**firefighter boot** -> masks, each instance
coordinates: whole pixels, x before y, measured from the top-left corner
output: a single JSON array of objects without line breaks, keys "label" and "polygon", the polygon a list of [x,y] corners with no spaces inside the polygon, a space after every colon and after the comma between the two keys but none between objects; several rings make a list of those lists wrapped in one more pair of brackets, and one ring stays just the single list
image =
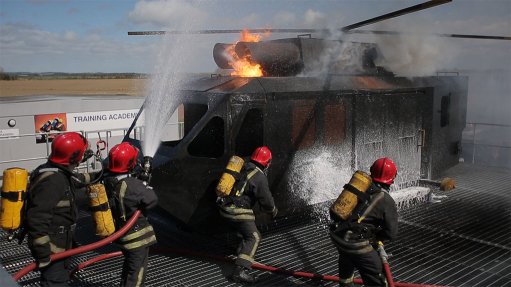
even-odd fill
[{"label": "firefighter boot", "polygon": [[254,276],[248,273],[248,269],[244,267],[240,266],[236,266],[232,275],[231,278],[234,282],[243,283],[255,283],[257,280],[256,276]]}]

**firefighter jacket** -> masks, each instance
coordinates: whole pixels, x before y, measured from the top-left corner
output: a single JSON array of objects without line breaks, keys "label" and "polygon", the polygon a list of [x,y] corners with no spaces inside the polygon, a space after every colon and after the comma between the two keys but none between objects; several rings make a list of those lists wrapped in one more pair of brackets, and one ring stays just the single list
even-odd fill
[{"label": "firefighter jacket", "polygon": [[143,181],[128,174],[110,175],[105,177],[104,181],[108,196],[110,200],[113,217],[118,231],[131,217],[138,208],[142,213],[129,231],[115,242],[124,250],[129,250],[143,247],[147,247],[156,243],[156,237],[153,228],[147,220],[147,211],[157,205],[157,197],[153,189],[149,186],[145,185]]},{"label": "firefighter jacket", "polygon": [[373,183],[366,192],[370,197],[366,200],[360,200],[357,206],[350,217],[346,220],[340,220],[336,217],[332,216],[334,222],[330,227],[330,233],[332,240],[337,247],[342,251],[353,254],[361,254],[371,252],[376,245],[378,241],[392,240],[396,237],[398,228],[398,217],[396,204],[385,188],[377,183]]},{"label": "firefighter jacket", "polygon": [[266,175],[259,166],[252,162],[245,163],[241,172],[243,176],[241,177],[240,181],[236,183],[230,196],[223,198],[219,198],[220,215],[232,221],[238,221],[255,220],[253,208],[256,203],[259,203],[262,211],[268,213],[275,215],[277,211],[272,194],[271,193]]},{"label": "firefighter jacket", "polygon": [[28,244],[32,254],[41,268],[50,262],[50,254],[62,252],[72,247],[74,229],[77,217],[77,208],[75,202],[75,190],[85,185],[90,179],[89,175],[79,174],[71,172],[67,167],[48,162],[38,167],[31,173],[25,220],[25,224],[28,234]]}]

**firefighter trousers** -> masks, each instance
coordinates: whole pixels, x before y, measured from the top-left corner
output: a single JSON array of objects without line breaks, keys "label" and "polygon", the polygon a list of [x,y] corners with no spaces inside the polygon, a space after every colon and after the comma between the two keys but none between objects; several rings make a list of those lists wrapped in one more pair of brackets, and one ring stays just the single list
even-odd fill
[{"label": "firefighter trousers", "polygon": [[358,270],[365,286],[388,286],[383,271],[383,265],[377,251],[374,249],[368,253],[356,254],[347,253],[339,250],[339,276],[341,280],[341,287],[348,286],[353,286],[349,279],[353,277],[355,268]]},{"label": "firefighter trousers", "polygon": [[242,266],[249,269],[254,261],[255,254],[261,240],[261,235],[256,226],[255,221],[251,220],[245,221],[232,221],[231,223],[236,230],[241,236],[241,241],[238,247],[238,255],[235,261],[235,265]]},{"label": "firefighter trousers", "polygon": [[145,278],[147,269],[149,249],[149,246],[133,249],[127,250],[123,249],[124,261],[123,265],[121,278],[121,282],[120,286],[125,287],[134,287],[145,286]]},{"label": "firefighter trousers", "polygon": [[39,269],[41,274],[40,279],[40,285],[46,287],[61,287],[68,286],[68,280],[70,279],[69,275],[69,271],[67,267],[68,261],[66,260],[59,260],[61,261],[52,262],[47,266]]}]

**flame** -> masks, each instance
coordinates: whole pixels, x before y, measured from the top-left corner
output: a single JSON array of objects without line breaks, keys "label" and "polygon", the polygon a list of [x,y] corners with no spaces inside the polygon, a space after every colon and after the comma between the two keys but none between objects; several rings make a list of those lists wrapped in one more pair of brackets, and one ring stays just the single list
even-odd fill
[{"label": "flame", "polygon": [[259,42],[261,39],[261,35],[257,34],[253,34],[251,33],[246,29],[244,29],[241,33],[241,37],[240,41],[245,42]]},{"label": "flame", "polygon": [[235,46],[239,41],[246,42],[258,42],[261,40],[262,36],[258,34],[254,34],[250,33],[247,29],[243,29],[240,40],[226,49],[226,51],[229,55],[231,59],[228,63],[233,67],[234,71],[231,74],[231,76],[250,77],[259,77],[263,76],[263,70],[260,64],[256,63],[252,58],[250,54],[248,54],[243,57],[239,57],[235,51]]}]

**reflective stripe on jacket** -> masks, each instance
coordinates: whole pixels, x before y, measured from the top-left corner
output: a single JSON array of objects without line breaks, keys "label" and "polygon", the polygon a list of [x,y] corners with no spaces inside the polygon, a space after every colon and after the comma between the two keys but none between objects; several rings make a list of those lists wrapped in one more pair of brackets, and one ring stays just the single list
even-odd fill
[{"label": "reflective stripe on jacket", "polygon": [[109,176],[104,179],[107,192],[109,197],[114,199],[114,204],[112,204],[112,213],[116,222],[117,229],[121,228],[126,222],[133,215],[138,208],[142,213],[129,231],[115,242],[123,249],[133,249],[152,245],[157,242],[155,233],[153,228],[147,220],[147,211],[157,205],[157,197],[154,191],[151,187],[145,185],[142,181],[127,174]]}]

